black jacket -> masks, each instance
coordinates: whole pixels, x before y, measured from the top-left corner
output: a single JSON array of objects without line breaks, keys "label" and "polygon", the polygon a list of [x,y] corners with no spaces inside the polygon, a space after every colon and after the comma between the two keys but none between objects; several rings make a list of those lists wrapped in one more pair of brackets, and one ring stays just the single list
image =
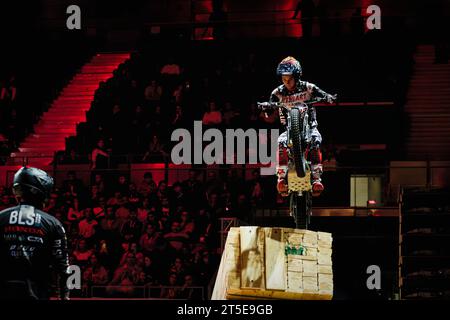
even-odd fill
[{"label": "black jacket", "polygon": [[50,294],[52,270],[56,273],[58,279],[57,286],[61,298],[68,298],[67,278],[69,274],[68,264],[67,240],[63,226],[56,218],[30,205],[21,204],[21,205],[0,211],[0,299],[48,299]]}]

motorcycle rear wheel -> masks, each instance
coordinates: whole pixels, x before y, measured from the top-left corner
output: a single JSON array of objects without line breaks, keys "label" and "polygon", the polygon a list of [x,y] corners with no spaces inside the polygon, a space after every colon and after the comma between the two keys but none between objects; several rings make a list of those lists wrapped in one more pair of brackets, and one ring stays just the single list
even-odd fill
[{"label": "motorcycle rear wheel", "polygon": [[303,192],[301,196],[297,192],[292,192],[290,196],[290,206],[291,214],[294,219],[296,229],[302,229],[307,230],[310,224],[310,219],[312,212],[312,196],[310,192]]}]

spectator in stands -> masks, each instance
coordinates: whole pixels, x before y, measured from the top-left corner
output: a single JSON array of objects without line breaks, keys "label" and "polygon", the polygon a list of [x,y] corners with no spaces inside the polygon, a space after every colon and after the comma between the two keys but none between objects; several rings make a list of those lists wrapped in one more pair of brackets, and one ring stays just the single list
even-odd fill
[{"label": "spectator in stands", "polygon": [[54,215],[57,209],[57,202],[55,197],[51,197],[48,201],[48,203],[46,207],[46,210],[49,214]]},{"label": "spectator in stands", "polygon": [[185,248],[186,243],[189,239],[189,235],[181,230],[180,227],[180,223],[177,221],[173,221],[171,225],[171,231],[168,233],[164,235],[164,239],[167,241],[171,248],[178,252]]},{"label": "spectator in stands", "polygon": [[146,220],[144,224],[145,224],[145,229],[149,224],[153,224],[155,227],[157,232],[158,232],[164,229],[162,224],[159,218],[160,214],[157,214],[156,209],[155,207],[151,207]]},{"label": "spectator in stands", "polygon": [[234,216],[243,221],[250,222],[252,217],[251,216],[251,205],[247,198],[246,194],[242,193],[238,195],[238,196],[236,205],[233,207],[232,212]]},{"label": "spectator in stands", "polygon": [[125,196],[128,194],[129,190],[129,183],[127,178],[124,174],[120,174],[117,181],[115,187],[114,185],[114,190],[118,192],[123,196]]},{"label": "spectator in stands", "polygon": [[172,93],[172,95],[171,102],[175,104],[175,105],[179,105],[182,103],[183,99],[183,94],[184,88],[182,84],[181,84],[177,86]]},{"label": "spectator in stands", "polygon": [[127,221],[130,215],[130,211],[127,206],[127,201],[126,197],[122,197],[119,201],[118,204],[119,206],[116,211],[115,214],[117,220],[120,221],[121,226]]},{"label": "spectator in stands", "polygon": [[194,270],[195,274],[197,275],[198,283],[203,286],[205,287],[208,285],[212,275],[215,271],[215,268],[211,262],[210,255],[208,251],[204,251],[202,255],[202,259],[195,265]]},{"label": "spectator in stands", "polygon": [[100,220],[99,231],[100,235],[98,236],[103,239],[112,239],[116,237],[114,236],[119,235],[119,233],[121,228],[121,224],[120,220],[116,219],[115,211],[113,207],[108,206],[106,210],[105,217],[104,217]]},{"label": "spectator in stands", "polygon": [[71,170],[67,172],[67,179],[63,181],[62,190],[62,192],[71,196],[72,197],[82,196],[84,192],[85,188],[84,184],[81,179],[78,179],[76,175],[75,171]]},{"label": "spectator in stands", "polygon": [[7,113],[4,122],[6,125],[4,128],[5,135],[10,143],[10,148],[17,148],[18,146],[19,141],[23,135],[26,135],[27,133],[24,128],[21,128],[21,124],[17,114],[17,110],[14,108],[10,108]]},{"label": "spectator in stands", "polygon": [[92,254],[89,259],[89,263],[86,269],[83,274],[83,284],[84,290],[89,290],[93,286],[104,286],[109,282],[108,272],[106,268],[99,262],[96,255]]},{"label": "spectator in stands", "polygon": [[85,218],[80,221],[79,224],[78,229],[79,227],[79,233],[82,238],[86,240],[92,240],[92,239],[96,233],[96,228],[98,224],[99,223],[95,220],[93,218],[92,208],[88,207],[84,209],[84,216]]},{"label": "spectator in stands", "polygon": [[303,37],[308,38],[310,38],[312,35],[313,19],[315,15],[315,5],[313,1],[314,0],[300,0],[297,5],[293,16],[292,19],[296,19],[299,12],[301,12],[302,28]]},{"label": "spectator in stands", "polygon": [[176,274],[170,274],[166,283],[167,287],[163,287],[161,291],[160,298],[167,299],[175,299],[179,297],[180,289],[175,287],[178,285],[178,281],[177,276]]},{"label": "spectator in stands", "polygon": [[107,204],[107,206],[112,207],[118,207],[121,200],[123,196],[122,195],[120,191],[115,191],[114,194],[114,196],[108,199]]},{"label": "spectator in stands", "polygon": [[140,148],[144,141],[145,132],[145,128],[147,124],[147,115],[144,110],[140,105],[137,105],[132,116],[131,121],[131,129],[130,127],[132,140],[134,144],[129,146],[128,152],[137,152]]},{"label": "spectator in stands", "polygon": [[192,200],[187,204],[190,209],[198,209],[198,207],[202,202],[204,197],[203,192],[203,188],[201,183],[198,179],[198,175],[195,169],[191,169],[189,172],[189,178],[182,182],[182,186],[187,198]]},{"label": "spectator in stands", "polygon": [[145,222],[150,211],[150,201],[148,197],[144,197],[140,205],[137,210],[137,218],[141,223],[145,223]]},{"label": "spectator in stands", "polygon": [[259,126],[260,116],[261,112],[258,109],[256,103],[251,103],[250,106],[246,119],[246,124],[248,128],[258,128]]},{"label": "spectator in stands", "polygon": [[122,95],[123,99],[128,105],[135,106],[141,103],[142,103],[142,90],[139,86],[138,81],[134,79],[132,79],[129,83],[129,85],[125,93]]},{"label": "spectator in stands", "polygon": [[136,210],[132,209],[128,218],[122,226],[121,231],[121,235],[124,240],[128,242],[135,242],[139,241],[140,235],[142,231],[143,225],[137,218],[137,214]]},{"label": "spectator in stands", "polygon": [[95,170],[106,169],[108,168],[108,158],[110,157],[109,153],[105,148],[105,144],[103,139],[100,139],[91,154],[91,170]]},{"label": "spectator in stands", "polygon": [[102,195],[99,191],[97,185],[92,185],[91,188],[90,195],[90,199],[89,203],[92,205],[93,205],[97,204],[99,200],[102,196]]},{"label": "spectator in stands", "polygon": [[127,200],[129,204],[135,208],[137,208],[138,207],[141,200],[141,195],[138,193],[137,188],[135,183],[130,183],[129,185],[129,189],[127,195],[128,199]]},{"label": "spectator in stands", "polygon": [[75,197],[72,202],[68,209],[67,216],[67,220],[73,222],[78,222],[82,219],[83,215],[82,211],[79,208],[79,202],[78,198]]},{"label": "spectator in stands", "polygon": [[106,199],[102,194],[98,199],[98,201],[97,202],[92,204],[92,211],[94,216],[96,220],[98,220],[103,217],[104,217],[106,210]]},{"label": "spectator in stands", "polygon": [[156,224],[154,223],[148,223],[146,227],[146,231],[141,237],[139,241],[140,246],[142,249],[145,255],[150,255],[162,249],[162,239],[161,235],[157,230]]},{"label": "spectator in stands", "polygon": [[153,176],[151,172],[145,172],[144,174],[144,178],[140,185],[139,186],[138,191],[144,198],[148,197],[151,193],[155,192],[157,188],[155,181],[153,180]]},{"label": "spectator in stands", "polygon": [[[5,165],[6,162],[9,157],[10,154],[9,141],[4,135],[0,133],[0,165]],[[1,118],[1,110],[0,113],[0,127],[3,118]]]},{"label": "spectator in stands", "polygon": [[128,253],[125,261],[114,273],[113,279],[109,284],[108,293],[112,294],[119,293],[125,294],[129,296],[132,296],[134,292],[134,288],[133,287],[139,278],[139,274],[141,271],[138,267],[136,263],[136,255],[132,253]]},{"label": "spectator in stands", "polygon": [[8,82],[6,82],[2,87],[1,85],[0,100],[3,105],[5,105],[10,106],[12,103],[16,101],[17,94],[17,90],[16,86],[15,75],[11,76]]},{"label": "spectator in stands", "polygon": [[181,69],[179,65],[175,63],[173,57],[169,57],[168,59],[168,63],[162,67],[161,71],[161,75],[177,76],[181,74]]},{"label": "spectator in stands", "polygon": [[88,262],[89,259],[93,253],[93,249],[88,249],[87,244],[85,239],[79,239],[78,241],[77,248],[73,251],[73,255],[76,259],[76,263],[82,266],[85,266]]},{"label": "spectator in stands", "polygon": [[114,154],[119,155],[125,154],[129,144],[129,134],[127,122],[127,116],[123,110],[121,105],[115,104],[112,109],[112,113],[106,125],[106,129],[109,137],[111,137],[112,145]]},{"label": "spectator in stands", "polygon": [[5,194],[4,193],[1,197],[0,202],[0,211],[5,209],[11,206],[11,197],[9,195]]},{"label": "spectator in stands", "polygon": [[217,194],[222,192],[222,183],[220,179],[217,175],[216,171],[211,170],[207,172],[207,179],[205,183],[205,191],[206,195],[209,195],[213,193]]},{"label": "spectator in stands", "polygon": [[75,149],[70,149],[69,151],[65,153],[62,159],[62,163],[65,164],[79,164],[84,162],[83,158],[77,153]]},{"label": "spectator in stands", "polygon": [[208,205],[207,209],[210,213],[212,218],[215,219],[222,217],[224,213],[224,209],[223,208],[219,203],[218,194],[216,193],[210,193],[207,200],[208,201]]},{"label": "spectator in stands", "polygon": [[102,194],[105,194],[105,183],[102,174],[98,173],[94,175],[94,185],[98,186],[97,187],[97,191]]},{"label": "spectator in stands", "polygon": [[146,101],[148,105],[152,106],[156,104],[160,101],[162,94],[162,87],[158,84],[156,80],[151,80],[147,87],[145,88],[144,95]]},{"label": "spectator in stands", "polygon": [[165,180],[161,180],[158,184],[158,188],[156,191],[156,195],[159,200],[168,199],[169,197],[169,191],[167,187],[167,181]]},{"label": "spectator in stands", "polygon": [[161,134],[167,126],[167,122],[166,115],[162,110],[160,105],[157,105],[151,113],[152,115],[150,120],[147,124],[145,130],[145,136],[149,136],[157,134]]},{"label": "spectator in stands", "polygon": [[189,273],[188,273],[184,275],[184,282],[181,289],[179,293],[179,298],[189,300],[199,300],[203,298],[201,295],[201,291],[199,291],[199,288],[193,288],[195,284],[194,282],[193,275]]},{"label": "spectator in stands", "polygon": [[150,141],[148,149],[144,156],[142,160],[144,162],[158,162],[165,161],[167,160],[169,155],[165,150],[165,145],[161,143],[157,135],[153,135],[151,141]]},{"label": "spectator in stands", "polygon": [[173,262],[169,268],[169,274],[176,274],[177,276],[177,278],[179,278],[183,276],[186,270],[183,260],[180,256],[176,256]]},{"label": "spectator in stands", "polygon": [[209,109],[204,114],[202,119],[203,125],[208,126],[217,127],[222,124],[222,115],[220,111],[219,111],[215,102],[216,101],[210,101],[208,107]]},{"label": "spectator in stands", "polygon": [[223,122],[226,128],[234,128],[236,125],[237,119],[240,115],[240,113],[234,109],[230,101],[225,102],[225,103],[223,115]]},{"label": "spectator in stands", "polygon": [[127,261],[130,257],[130,254],[134,255],[133,256],[133,260],[136,266],[139,267],[138,254],[140,253],[138,247],[137,243],[133,242],[125,241],[123,242],[122,243],[122,248],[124,251],[120,260],[120,264],[121,266],[127,263]]},{"label": "spectator in stands", "polygon": [[188,124],[187,121],[186,117],[183,112],[183,108],[179,105],[178,104],[175,108],[175,111],[170,123],[172,127],[172,129],[181,128],[186,128]]},{"label": "spectator in stands", "polygon": [[155,285],[159,284],[159,280],[161,270],[158,270],[158,267],[155,263],[151,256],[147,255],[145,256],[144,257],[144,261],[143,272],[145,273],[146,277],[146,284]]},{"label": "spectator in stands", "polygon": [[184,193],[181,183],[177,182],[175,182],[172,186],[172,191],[170,197],[170,203],[172,208],[176,208],[180,206],[185,206],[187,202],[187,199]]},{"label": "spectator in stands", "polygon": [[197,211],[199,212],[194,216],[195,227],[195,233],[200,239],[202,236],[206,236],[211,228],[211,219],[209,211],[205,208],[203,208]]},{"label": "spectator in stands", "polygon": [[256,169],[252,171],[252,178],[249,182],[249,186],[248,184],[249,190],[250,198],[254,206],[261,206],[264,196],[264,187],[263,182],[260,176],[260,169]]},{"label": "spectator in stands", "polygon": [[190,239],[195,230],[195,223],[192,219],[190,214],[186,211],[182,211],[181,216],[180,224],[180,228],[181,232],[187,234]]}]

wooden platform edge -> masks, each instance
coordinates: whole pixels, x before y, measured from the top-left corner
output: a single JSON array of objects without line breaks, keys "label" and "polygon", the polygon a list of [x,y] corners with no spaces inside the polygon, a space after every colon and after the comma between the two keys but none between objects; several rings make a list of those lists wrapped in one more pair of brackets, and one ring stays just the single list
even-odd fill
[{"label": "wooden platform edge", "polygon": [[228,289],[226,292],[226,299],[237,300],[251,300],[256,299],[293,300],[332,300],[333,295],[331,294],[300,293],[280,291],[266,290],[239,289]]}]

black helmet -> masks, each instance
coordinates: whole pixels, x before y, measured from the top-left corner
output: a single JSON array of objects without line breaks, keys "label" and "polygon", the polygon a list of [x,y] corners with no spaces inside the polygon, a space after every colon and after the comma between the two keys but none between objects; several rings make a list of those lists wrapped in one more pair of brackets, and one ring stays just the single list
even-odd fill
[{"label": "black helmet", "polygon": [[295,80],[299,80],[302,73],[302,69],[299,61],[294,58],[290,56],[288,56],[279,63],[277,67],[277,71],[276,71],[278,76],[287,75],[293,75],[295,79]]},{"label": "black helmet", "polygon": [[39,201],[43,201],[49,197],[54,184],[53,178],[44,171],[43,170],[31,167],[23,167],[15,173],[13,183],[13,190],[14,194],[21,197],[25,201],[32,201],[30,202]]}]

